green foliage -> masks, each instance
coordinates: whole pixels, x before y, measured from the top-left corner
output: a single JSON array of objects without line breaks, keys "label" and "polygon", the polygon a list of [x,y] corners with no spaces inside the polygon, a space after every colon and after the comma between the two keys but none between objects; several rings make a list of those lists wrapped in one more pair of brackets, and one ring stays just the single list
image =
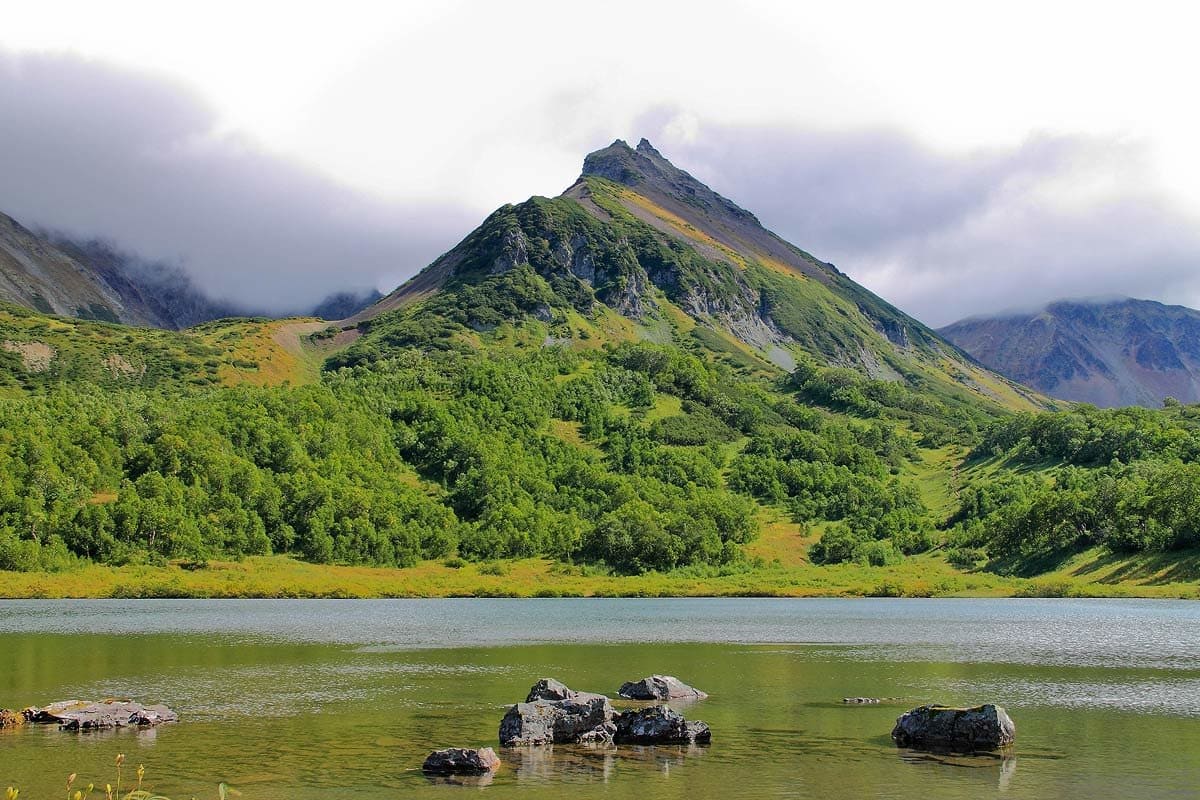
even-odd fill
[{"label": "green foliage", "polygon": [[1200,407],[1172,404],[1160,411],[1136,408],[1101,410],[1086,405],[1054,414],[1018,415],[989,427],[974,456],[1000,458],[1006,464],[1039,464],[1041,471],[1005,473],[972,484],[962,492],[959,509],[951,519],[953,540],[967,548],[985,551],[1002,566],[1013,569],[1058,553],[1068,553],[1096,545],[1123,552],[1156,552],[1200,546],[1200,432]]}]

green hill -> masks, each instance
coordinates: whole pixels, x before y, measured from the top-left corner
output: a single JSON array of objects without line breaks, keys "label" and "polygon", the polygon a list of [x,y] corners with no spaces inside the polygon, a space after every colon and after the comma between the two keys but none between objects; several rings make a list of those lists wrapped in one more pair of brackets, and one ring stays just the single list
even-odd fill
[{"label": "green hill", "polygon": [[[932,331],[821,262],[763,229],[754,217],[671,165],[645,141],[635,150],[619,142],[587,157],[582,177],[561,196],[502,207],[446,255],[376,305],[345,322],[226,320],[175,333],[51,317],[20,310],[0,311],[6,400],[0,401],[0,570],[90,575],[99,592],[145,594],[278,593],[281,583],[256,577],[255,568],[319,582],[313,594],[571,592],[930,593],[1025,591],[1020,575],[1062,568],[1073,553],[1173,553],[1195,546],[1188,515],[1168,514],[1166,487],[1191,486],[1191,408],[1130,420],[1075,410],[1046,413],[1050,400],[985,370]],[[1111,484],[1124,491],[1073,538],[1056,528],[1041,545],[1024,533],[1101,497]],[[287,567],[280,555],[331,566],[358,590]],[[1095,443],[1067,452],[1030,446],[1043,429],[1073,431],[1066,440]],[[1153,520],[1154,536],[1116,535],[1136,519]],[[400,566],[408,579],[345,570]],[[12,578],[27,594],[63,591]],[[1142,487],[1155,499],[1138,511],[1129,504]],[[242,559],[251,571],[203,567]],[[1145,583],[1180,579],[1158,570]]]}]

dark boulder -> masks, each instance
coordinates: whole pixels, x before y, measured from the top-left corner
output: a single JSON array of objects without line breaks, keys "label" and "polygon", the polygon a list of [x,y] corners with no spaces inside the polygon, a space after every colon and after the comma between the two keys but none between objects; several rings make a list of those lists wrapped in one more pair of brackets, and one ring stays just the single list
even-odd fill
[{"label": "dark boulder", "polygon": [[991,703],[972,708],[952,708],[936,705],[920,707],[899,716],[891,735],[898,746],[921,750],[934,750],[964,753],[995,751],[1011,745],[1015,738],[1015,725],[1003,709]]},{"label": "dark boulder", "polygon": [[619,691],[619,696],[624,698],[638,700],[668,701],[675,700],[694,700],[707,698],[707,694],[688,685],[673,676],[663,675],[652,675],[635,682],[627,682],[622,685]]},{"label": "dark boulder", "polygon": [[688,722],[681,714],[666,706],[655,706],[621,713],[615,718],[616,730],[614,741],[618,744],[708,744],[711,739],[711,732],[708,725],[700,721]]},{"label": "dark boulder", "polygon": [[494,771],[502,763],[492,748],[474,749],[450,748],[431,752],[422,765],[422,772],[438,775],[482,775]]},{"label": "dark boulder", "polygon": [[584,698],[557,700],[540,700],[517,704],[509,708],[501,722],[499,730],[500,745],[507,747],[530,745],[596,743],[610,743],[615,731],[613,708],[606,697],[593,696]]}]

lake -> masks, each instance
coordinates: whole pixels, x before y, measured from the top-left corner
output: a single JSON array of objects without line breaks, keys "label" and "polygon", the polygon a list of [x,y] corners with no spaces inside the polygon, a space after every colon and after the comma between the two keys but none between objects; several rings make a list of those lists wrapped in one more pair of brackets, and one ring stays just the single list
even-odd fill
[{"label": "lake", "polygon": [[[245,799],[447,796],[483,790],[490,797],[722,798],[729,797],[864,798],[1172,798],[1200,796],[1200,602],[1088,600],[475,599],[357,601],[0,601],[0,707],[17,708],[58,699],[121,696],[173,706],[182,720],[156,729],[77,734],[39,725],[0,731],[0,786],[20,786],[22,800],[62,797],[66,775],[77,771],[81,783],[111,781],[113,758],[125,752],[130,768],[145,763],[149,788],[174,798],[216,798],[219,780],[236,787]],[[505,763],[487,787],[433,783],[418,771],[425,754],[439,746],[494,746],[504,705],[521,700],[538,677],[555,677],[575,688],[614,694],[620,683],[654,673],[674,674],[712,695],[680,711],[712,725],[710,747],[497,749]],[[1017,743],[1010,758],[935,759],[895,748],[888,735],[899,713],[926,702],[1003,705],[1017,724]],[[893,697],[880,705],[846,706],[845,696]]]}]

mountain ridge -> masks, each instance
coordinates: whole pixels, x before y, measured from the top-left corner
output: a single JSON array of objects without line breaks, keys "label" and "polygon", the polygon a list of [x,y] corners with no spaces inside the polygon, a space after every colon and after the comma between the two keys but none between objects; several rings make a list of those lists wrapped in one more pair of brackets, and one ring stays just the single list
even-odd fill
[{"label": "mountain ridge", "polygon": [[1156,407],[1168,397],[1187,403],[1200,402],[1200,312],[1183,306],[1129,298],[1086,300],[1059,300],[1032,312],[1009,312],[971,317],[942,328],[940,332],[993,370],[1055,397],[1106,407],[1133,405]]}]

